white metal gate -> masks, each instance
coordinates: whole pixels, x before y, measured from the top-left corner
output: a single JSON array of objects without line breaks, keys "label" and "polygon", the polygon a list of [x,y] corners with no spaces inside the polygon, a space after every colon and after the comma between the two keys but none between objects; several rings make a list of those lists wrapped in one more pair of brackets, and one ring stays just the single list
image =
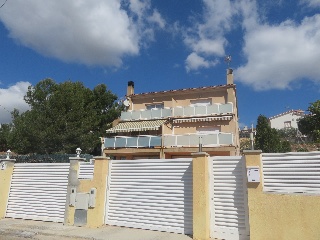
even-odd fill
[{"label": "white metal gate", "polygon": [[68,181],[69,163],[16,163],[14,166],[7,208],[6,217],[13,218],[18,218],[36,220],[59,222],[64,222],[64,216]]},{"label": "white metal gate", "polygon": [[105,224],[130,227],[154,230],[188,234],[192,234],[192,159],[146,159],[142,160],[110,160],[107,195],[106,217]]},{"label": "white metal gate", "polygon": [[92,179],[94,175],[94,163],[92,162],[81,162],[80,165],[78,178],[81,179]]},{"label": "white metal gate", "polygon": [[248,207],[247,199],[246,178],[245,160],[240,156],[229,156],[225,157],[210,157],[211,169],[210,177],[211,181],[211,202],[210,206],[211,212],[211,238],[234,240],[239,239],[244,240],[249,239]]},{"label": "white metal gate", "polygon": [[320,194],[320,152],[292,152],[290,153],[266,153],[262,154],[263,184],[263,190],[268,193],[287,194]]}]

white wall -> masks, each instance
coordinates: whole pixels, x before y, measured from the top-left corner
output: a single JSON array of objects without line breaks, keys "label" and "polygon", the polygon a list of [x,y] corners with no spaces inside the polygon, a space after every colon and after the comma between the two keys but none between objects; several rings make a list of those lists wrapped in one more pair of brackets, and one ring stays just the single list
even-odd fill
[{"label": "white wall", "polygon": [[291,112],[281,116],[271,119],[269,119],[272,128],[280,129],[285,128],[285,122],[290,122],[291,126],[292,127],[298,129],[297,120],[302,117]]}]

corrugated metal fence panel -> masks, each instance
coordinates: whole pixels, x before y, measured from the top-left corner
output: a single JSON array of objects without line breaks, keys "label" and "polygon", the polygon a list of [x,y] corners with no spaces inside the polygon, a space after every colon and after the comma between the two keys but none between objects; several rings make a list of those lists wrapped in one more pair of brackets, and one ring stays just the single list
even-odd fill
[{"label": "corrugated metal fence panel", "polygon": [[6,214],[6,217],[48,221],[59,222],[64,222],[64,216],[68,181],[69,163],[16,163],[14,167]]},{"label": "corrugated metal fence panel", "polygon": [[106,224],[171,232],[188,234],[192,234],[192,159],[176,159],[172,160],[158,159],[147,159],[143,160],[112,160],[110,164],[108,182]]},{"label": "corrugated metal fence panel", "polygon": [[89,163],[85,162],[87,163],[80,163],[79,174],[79,179],[91,179],[93,178],[94,170],[94,165],[93,163]]},{"label": "corrugated metal fence panel", "polygon": [[210,158],[212,168],[211,177],[211,217],[211,238],[231,240],[236,239],[249,239],[248,207],[246,185],[246,176],[245,163],[242,157],[237,156],[233,157],[214,157]]},{"label": "corrugated metal fence panel", "polygon": [[310,152],[308,153],[295,153],[273,154],[262,154],[263,176],[263,187],[264,191],[268,192],[286,194],[292,193],[297,194],[320,194],[320,152]]}]

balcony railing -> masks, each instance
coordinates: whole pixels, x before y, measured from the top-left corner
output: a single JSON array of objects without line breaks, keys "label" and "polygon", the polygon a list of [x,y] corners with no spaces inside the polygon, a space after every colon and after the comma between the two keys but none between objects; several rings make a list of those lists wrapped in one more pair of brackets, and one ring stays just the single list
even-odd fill
[{"label": "balcony railing", "polygon": [[163,137],[164,143],[162,144],[166,147],[172,146],[183,147],[191,147],[198,146],[201,142],[203,147],[208,147],[212,146],[229,145],[233,145],[233,134],[231,133],[224,133],[218,132],[220,133],[206,134],[201,134],[179,135],[166,135]]},{"label": "balcony railing", "polygon": [[[163,147],[194,147],[198,146],[201,141],[203,147],[212,147],[224,145],[233,145],[233,133],[220,133],[206,134],[199,134],[177,135],[163,135]],[[133,148],[146,147],[144,148],[161,147],[161,136],[141,135],[134,137],[118,136],[107,138],[105,138],[104,146],[107,148]]]},{"label": "balcony railing", "polygon": [[159,136],[155,136],[139,135],[141,136],[133,137],[119,136],[107,138],[105,138],[104,145],[107,148],[130,148],[149,147],[149,148],[154,147],[161,146],[161,137]]},{"label": "balcony railing", "polygon": [[121,113],[121,120],[125,121],[136,120],[142,120],[158,119],[172,117],[182,117],[201,116],[221,114],[233,113],[233,103],[228,103],[226,104],[215,104],[204,106],[193,106],[179,107],[159,109],[143,110],[136,110],[124,112]]}]

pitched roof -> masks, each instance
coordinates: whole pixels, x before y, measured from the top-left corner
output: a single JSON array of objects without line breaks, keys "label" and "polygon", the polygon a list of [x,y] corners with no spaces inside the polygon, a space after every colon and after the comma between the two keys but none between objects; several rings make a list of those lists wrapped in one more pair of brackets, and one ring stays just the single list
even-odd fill
[{"label": "pitched roof", "polygon": [[286,112],[267,118],[270,120],[283,116],[288,114],[292,114],[296,115],[301,116],[305,115],[304,111],[300,109],[298,110],[293,110],[293,109]]},{"label": "pitched roof", "polygon": [[135,94],[130,95],[130,97],[136,97],[149,95],[156,94],[164,94],[169,93],[176,94],[177,92],[181,93],[182,92],[189,92],[201,90],[201,91],[206,90],[220,89],[234,87],[237,85],[233,84],[225,84],[227,85],[222,85],[210,86],[194,88],[189,88],[173,90],[160,91],[156,92],[151,92]]}]

